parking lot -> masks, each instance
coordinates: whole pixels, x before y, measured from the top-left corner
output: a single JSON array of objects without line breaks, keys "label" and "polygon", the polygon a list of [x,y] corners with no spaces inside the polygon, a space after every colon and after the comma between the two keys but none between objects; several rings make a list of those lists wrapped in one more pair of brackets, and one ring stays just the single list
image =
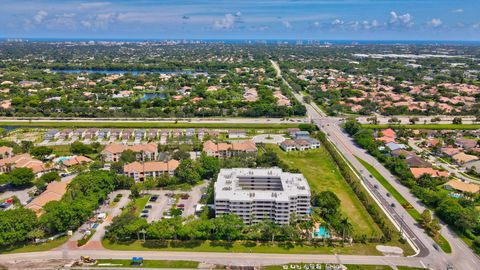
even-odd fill
[{"label": "parking lot", "polygon": [[[189,191],[185,191],[177,190],[173,191],[165,190],[152,190],[148,191],[148,194],[152,195],[142,211],[144,211],[140,215],[146,217],[147,221],[150,222],[157,221],[163,218],[169,218],[169,210],[175,206],[178,208],[183,209],[182,213],[182,217],[187,217],[195,214],[195,208],[200,200],[208,185],[206,181],[201,184],[194,187]],[[157,197],[156,201],[153,197]]]}]

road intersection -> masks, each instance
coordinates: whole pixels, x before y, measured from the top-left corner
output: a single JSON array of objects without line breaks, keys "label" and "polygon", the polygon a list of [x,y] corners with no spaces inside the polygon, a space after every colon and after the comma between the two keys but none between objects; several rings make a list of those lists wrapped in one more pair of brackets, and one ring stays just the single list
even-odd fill
[{"label": "road intersection", "polygon": [[[0,263],[11,264],[19,260],[26,260],[37,261],[52,259],[77,259],[82,255],[87,255],[97,258],[125,259],[134,256],[139,256],[152,260],[190,260],[213,264],[254,266],[303,262],[321,263],[367,264],[372,265],[402,265],[416,267],[426,267],[437,270],[446,269],[451,266],[459,270],[475,270],[480,268],[480,259],[456,234],[442,223],[441,234],[451,243],[452,253],[448,254],[434,248],[434,242],[395,199],[386,195],[387,191],[375,178],[370,175],[365,167],[355,157],[361,158],[376,168],[403,197],[420,213],[426,208],[410,192],[407,188],[401,185],[393,175],[374,158],[357,146],[347,134],[341,128],[341,119],[327,116],[313,103],[305,104],[302,94],[294,93],[297,100],[306,106],[308,119],[319,127],[356,172],[362,180],[364,186],[381,207],[382,209],[417,251],[416,255],[409,257],[345,255],[270,254],[262,253],[175,252],[157,251],[125,251],[107,250],[102,247],[90,248],[85,248],[77,250],[60,249],[44,252],[21,253],[0,255]],[[278,76],[289,86],[287,81],[282,77],[280,68],[276,62],[272,61],[272,65],[277,71]],[[257,118],[249,123],[271,122],[263,119],[260,122]],[[392,208],[392,204],[398,206]]]}]

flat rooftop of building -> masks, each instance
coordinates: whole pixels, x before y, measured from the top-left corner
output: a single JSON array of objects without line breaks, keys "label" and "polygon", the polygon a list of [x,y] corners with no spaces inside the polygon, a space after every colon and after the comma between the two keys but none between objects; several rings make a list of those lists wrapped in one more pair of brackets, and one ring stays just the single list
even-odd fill
[{"label": "flat rooftop of building", "polygon": [[[248,168],[241,168],[221,169],[215,184],[215,200],[243,201],[253,200],[258,201],[262,200],[269,201],[283,201],[288,202],[290,197],[303,196],[310,196],[310,188],[306,179],[301,173],[294,173],[284,172],[279,168],[276,167],[272,168],[258,168],[254,169]],[[271,182],[273,190],[268,190],[262,189],[260,183],[266,180]],[[249,183],[253,184],[258,183],[261,187],[253,188],[245,187]]]}]

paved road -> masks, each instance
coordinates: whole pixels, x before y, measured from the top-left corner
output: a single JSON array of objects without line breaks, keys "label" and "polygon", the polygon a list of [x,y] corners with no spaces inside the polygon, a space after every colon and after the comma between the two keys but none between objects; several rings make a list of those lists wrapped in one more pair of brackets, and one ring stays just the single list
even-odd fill
[{"label": "paved road", "polygon": [[[451,124],[455,116],[448,116],[442,115],[440,116],[417,116],[419,120],[415,124]],[[403,115],[391,116],[385,116],[377,115],[378,124],[390,124],[388,121],[393,118],[397,118],[403,124],[411,124],[409,119],[416,116],[412,115],[408,116]],[[474,116],[461,116],[463,124],[477,124],[476,117]],[[357,118],[360,123],[367,124],[372,122],[367,120],[371,116],[362,116]],[[440,122],[431,122],[431,119],[440,117]]]},{"label": "paved road", "polygon": [[[369,174],[365,167],[357,160],[355,156],[359,157],[375,167],[414,208],[421,212],[426,208],[419,200],[410,193],[409,189],[399,183],[395,177],[381,164],[373,157],[357,146],[353,141],[340,127],[341,121],[339,118],[327,117],[313,104],[305,104],[301,94],[295,95],[299,102],[313,109],[307,109],[308,116],[320,129],[326,133],[328,138],[337,148],[354,168],[360,173],[363,180],[363,184],[387,215],[401,231],[418,252],[416,257],[423,257],[426,262],[434,269],[446,269],[450,264],[456,267],[455,269],[468,270],[480,269],[480,258],[454,233],[444,224],[442,224],[441,234],[447,239],[452,247],[452,254],[446,254],[433,248],[433,241],[416,223],[413,219],[399,203],[392,197],[386,196],[387,192],[379,182]],[[272,61],[272,65],[277,70],[277,75],[283,79],[280,68],[276,62]]]}]

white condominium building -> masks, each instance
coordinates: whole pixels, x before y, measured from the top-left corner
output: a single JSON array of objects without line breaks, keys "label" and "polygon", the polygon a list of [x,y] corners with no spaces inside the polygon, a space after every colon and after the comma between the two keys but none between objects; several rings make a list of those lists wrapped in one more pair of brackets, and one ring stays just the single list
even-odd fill
[{"label": "white condominium building", "polygon": [[310,204],[310,188],[303,174],[283,172],[280,168],[274,168],[260,168],[256,169],[244,168],[221,169],[215,184],[215,212],[217,216],[225,214],[234,214],[242,218],[245,224],[255,224],[265,219],[269,219],[279,224],[289,224],[292,214],[301,217],[305,217],[309,214]]}]

